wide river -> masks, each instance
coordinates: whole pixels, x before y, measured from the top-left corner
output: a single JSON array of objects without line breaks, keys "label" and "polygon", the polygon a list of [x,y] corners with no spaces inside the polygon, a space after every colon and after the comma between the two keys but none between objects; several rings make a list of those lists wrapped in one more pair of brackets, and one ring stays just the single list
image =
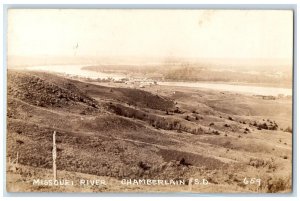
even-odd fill
[{"label": "wide river", "polygon": [[[179,86],[197,88],[202,88],[223,91],[228,91],[233,92],[250,94],[257,95],[271,95],[276,96],[280,94],[291,96],[292,94],[292,89],[290,88],[267,87],[263,86],[244,85],[236,84],[211,83],[205,82],[158,82],[159,85],[170,86]],[[125,75],[119,74],[105,73],[97,72],[86,70],[81,69],[83,65],[53,65],[51,66],[39,66],[27,67],[24,69],[30,70],[45,71],[49,72],[64,73],[73,76],[77,76],[94,79],[99,78],[107,78],[111,77],[117,80],[125,78]]]}]

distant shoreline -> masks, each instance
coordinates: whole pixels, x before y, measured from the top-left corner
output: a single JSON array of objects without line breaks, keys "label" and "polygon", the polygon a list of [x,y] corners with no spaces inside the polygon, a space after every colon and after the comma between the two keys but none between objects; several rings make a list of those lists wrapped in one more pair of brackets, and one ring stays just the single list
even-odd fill
[{"label": "distant shoreline", "polygon": [[[283,84],[263,83],[255,83],[243,82],[239,82],[227,81],[229,82],[223,81],[196,81],[178,80],[165,79],[161,80],[153,80],[155,81],[165,83],[176,83],[182,83],[186,84],[190,83],[201,84],[214,84],[223,85],[221,84],[228,85],[244,87],[269,87],[281,89],[284,88],[288,90],[292,90],[293,89],[291,85]],[[68,69],[68,72],[65,73],[71,75],[69,76],[73,76],[88,77],[76,71],[80,71],[100,73],[98,72],[93,70],[87,69],[81,70],[85,66],[83,65],[62,65],[68,68],[73,66],[73,67],[77,67],[74,70],[74,74]],[[57,69],[51,70],[53,69],[42,69],[36,68],[38,69],[32,69],[33,66],[29,67],[23,67],[22,70],[23,70],[44,71],[61,74],[62,73],[62,69],[60,67],[60,72],[57,71]],[[111,75],[113,79],[115,77],[112,75],[116,75],[119,79],[121,75],[121,78],[123,74],[124,76],[122,77],[129,77],[129,76],[123,73],[106,72],[102,74]],[[93,74],[93,78],[92,76],[91,79],[96,79],[97,75]],[[13,69],[17,70],[17,69],[21,70],[21,68],[10,68],[10,69],[14,70]],[[50,66],[45,66],[46,67],[52,67]],[[43,66],[39,66],[42,68]],[[131,79],[135,79],[134,77]]]},{"label": "distant shoreline", "polygon": [[[200,80],[194,79],[196,80],[190,79],[192,80],[182,79],[169,79],[164,77],[162,80],[157,80],[155,81],[168,82],[184,82],[188,83],[190,82],[205,83],[220,84],[239,85],[247,86],[266,87],[286,88],[292,89],[293,87],[292,81],[290,85],[289,84],[285,82],[276,84],[275,83],[267,82],[245,82],[225,81],[214,81],[204,80],[198,79]],[[123,74],[124,76],[128,76],[127,73],[125,73],[119,70],[106,70],[108,71],[104,71],[101,73],[114,74]],[[93,72],[100,72],[102,71],[91,69],[89,67],[83,66],[82,69]]]}]

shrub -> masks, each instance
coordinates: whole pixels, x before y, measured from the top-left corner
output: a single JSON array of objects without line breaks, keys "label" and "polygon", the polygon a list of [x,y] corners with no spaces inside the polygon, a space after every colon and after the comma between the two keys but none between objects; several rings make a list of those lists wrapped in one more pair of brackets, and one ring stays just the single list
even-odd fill
[{"label": "shrub", "polygon": [[291,179],[287,177],[285,178],[270,178],[267,182],[265,187],[267,192],[270,193],[274,193],[287,190],[291,190]]},{"label": "shrub", "polygon": [[145,170],[149,170],[151,167],[145,163],[141,161],[138,163],[138,165],[139,167],[145,171]]},{"label": "shrub", "polygon": [[293,132],[291,127],[288,127],[283,131],[291,133]]},{"label": "shrub", "polygon": [[172,112],[176,113],[181,114],[184,113],[178,108],[180,107],[176,107],[176,109]]},{"label": "shrub", "polygon": [[261,167],[266,168],[269,170],[275,171],[277,167],[274,161],[274,159],[267,160],[255,158],[250,158],[249,163],[249,165],[257,168]]},{"label": "shrub", "polygon": [[216,131],[211,132],[216,135],[220,135],[220,132],[216,130]]},{"label": "shrub", "polygon": [[188,115],[184,118],[184,119],[188,121],[190,121],[190,119]]},{"label": "shrub", "polygon": [[261,124],[258,124],[257,127],[259,130],[263,129],[268,130],[277,130],[277,126],[278,128],[277,124],[271,125],[273,124],[269,125],[268,125],[265,123]]},{"label": "shrub", "polygon": [[184,158],[182,158],[179,163],[181,165],[185,166],[189,166],[192,164],[187,162],[186,161]]},{"label": "shrub", "polygon": [[24,144],[24,141],[20,140],[16,140],[17,143],[20,144]]}]

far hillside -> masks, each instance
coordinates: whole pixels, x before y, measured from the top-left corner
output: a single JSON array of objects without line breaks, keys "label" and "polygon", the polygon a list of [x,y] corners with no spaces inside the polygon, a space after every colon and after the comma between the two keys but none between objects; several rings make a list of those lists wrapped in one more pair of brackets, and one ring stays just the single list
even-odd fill
[{"label": "far hillside", "polygon": [[217,67],[210,67],[206,65],[202,66],[198,64],[166,64],[162,65],[145,65],[141,66],[135,65],[107,65],[87,66],[83,67],[83,69],[92,71],[110,73],[121,73],[125,74],[129,77],[138,78],[144,76],[150,79],[153,79],[159,81],[185,81],[189,82],[194,81],[217,82],[224,82],[248,84],[268,86],[283,87],[292,87],[292,73],[291,68],[282,66],[278,66],[259,69],[255,68],[248,68],[244,71],[236,67],[229,68]]}]

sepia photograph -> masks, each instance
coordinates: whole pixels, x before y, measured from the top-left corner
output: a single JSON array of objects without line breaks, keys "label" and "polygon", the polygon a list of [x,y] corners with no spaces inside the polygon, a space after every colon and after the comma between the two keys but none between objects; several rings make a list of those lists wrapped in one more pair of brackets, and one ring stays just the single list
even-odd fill
[{"label": "sepia photograph", "polygon": [[9,8],[7,12],[6,97],[6,191],[12,192],[134,193],[138,192],[147,193],[273,193],[288,194],[293,192],[293,78],[294,11],[290,9],[101,9],[35,9]]}]

